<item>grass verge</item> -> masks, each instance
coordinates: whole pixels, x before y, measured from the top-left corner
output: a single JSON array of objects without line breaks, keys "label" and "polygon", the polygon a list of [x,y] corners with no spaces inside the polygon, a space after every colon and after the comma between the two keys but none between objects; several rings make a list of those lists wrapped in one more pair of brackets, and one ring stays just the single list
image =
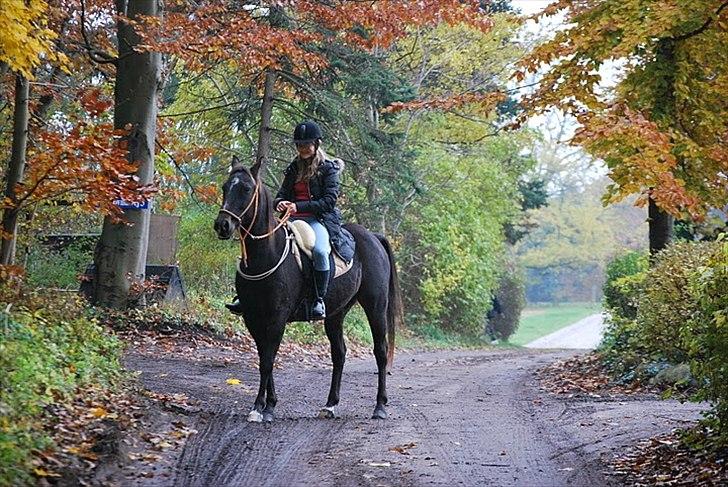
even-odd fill
[{"label": "grass verge", "polygon": [[575,303],[547,306],[528,307],[523,312],[518,329],[509,340],[509,344],[522,346],[536,339],[554,332],[592,314],[599,313],[601,309],[600,305],[591,303]]}]

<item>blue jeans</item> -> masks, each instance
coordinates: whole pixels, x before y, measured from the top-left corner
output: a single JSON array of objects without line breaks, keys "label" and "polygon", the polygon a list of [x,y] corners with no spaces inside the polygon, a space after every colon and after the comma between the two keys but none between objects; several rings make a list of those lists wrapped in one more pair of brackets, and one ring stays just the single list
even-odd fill
[{"label": "blue jeans", "polygon": [[331,248],[328,231],[323,224],[314,217],[297,217],[293,219],[306,221],[311,226],[315,233],[316,239],[315,245],[313,249],[313,263],[315,271],[329,271],[329,256],[331,252]]}]

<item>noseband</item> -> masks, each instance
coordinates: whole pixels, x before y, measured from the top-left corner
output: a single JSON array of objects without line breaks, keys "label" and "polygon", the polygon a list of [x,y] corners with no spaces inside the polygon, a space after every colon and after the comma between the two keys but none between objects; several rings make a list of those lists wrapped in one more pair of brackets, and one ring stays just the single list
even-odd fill
[{"label": "noseband", "polygon": [[[247,252],[245,240],[249,238],[253,240],[259,240],[270,237],[285,224],[290,217],[290,209],[288,209],[279,222],[271,231],[261,235],[253,235],[252,229],[257,219],[260,194],[260,180],[256,178],[253,197],[243,211],[238,215],[224,208],[219,209],[218,214],[223,213],[235,219],[238,223],[238,231],[241,248],[241,263],[244,267],[248,267],[247,258]],[[256,276],[248,276],[238,269],[239,273],[244,277],[254,280],[259,280],[261,275],[265,277],[271,274],[282,264],[283,257],[274,268],[267,272]],[[253,206],[253,216],[250,223],[247,228],[243,228],[243,218]],[[284,255],[287,254],[288,243],[284,251]]]}]

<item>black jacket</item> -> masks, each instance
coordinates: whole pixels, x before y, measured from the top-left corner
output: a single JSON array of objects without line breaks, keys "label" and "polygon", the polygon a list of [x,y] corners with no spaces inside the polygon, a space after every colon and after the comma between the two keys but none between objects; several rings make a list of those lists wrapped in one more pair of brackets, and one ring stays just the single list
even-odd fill
[{"label": "black jacket", "polygon": [[[320,166],[317,172],[309,181],[309,188],[311,200],[307,202],[296,202],[298,212],[311,213],[326,227],[333,247],[342,259],[348,262],[353,258],[355,247],[354,240],[351,234],[341,227],[341,214],[335,204],[340,192],[340,175],[341,165],[339,161],[326,159]],[[298,172],[298,165],[295,159],[287,168],[284,173],[284,179],[275,199],[274,205],[283,200],[295,202],[294,187]]]}]

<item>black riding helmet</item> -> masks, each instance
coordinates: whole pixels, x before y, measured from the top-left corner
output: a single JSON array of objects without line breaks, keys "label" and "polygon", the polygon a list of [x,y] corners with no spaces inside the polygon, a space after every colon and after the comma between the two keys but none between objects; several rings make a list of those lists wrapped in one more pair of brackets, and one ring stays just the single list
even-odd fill
[{"label": "black riding helmet", "polygon": [[315,143],[323,137],[319,125],[312,121],[304,121],[295,127],[293,135],[293,139],[295,144]]}]

